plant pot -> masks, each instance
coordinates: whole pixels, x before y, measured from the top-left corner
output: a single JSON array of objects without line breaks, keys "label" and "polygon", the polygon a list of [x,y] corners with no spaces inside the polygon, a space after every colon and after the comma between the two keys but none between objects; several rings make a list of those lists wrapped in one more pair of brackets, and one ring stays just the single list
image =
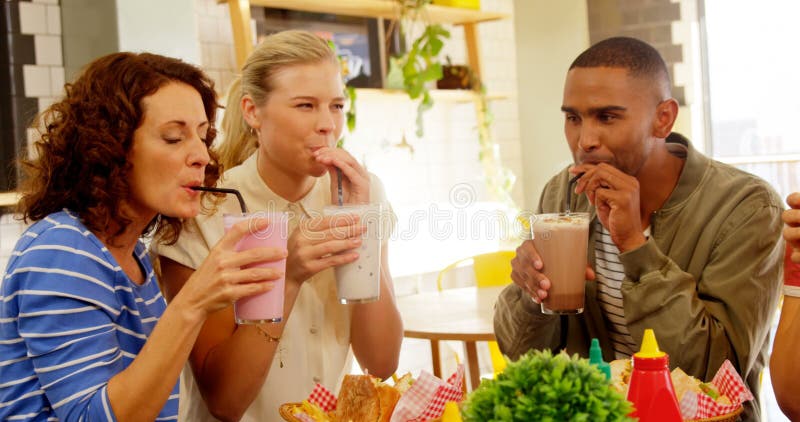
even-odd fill
[{"label": "plant pot", "polygon": [[436,85],[437,89],[472,89],[471,76],[471,72],[468,66],[464,65],[443,65],[442,68],[443,77],[437,81]]}]

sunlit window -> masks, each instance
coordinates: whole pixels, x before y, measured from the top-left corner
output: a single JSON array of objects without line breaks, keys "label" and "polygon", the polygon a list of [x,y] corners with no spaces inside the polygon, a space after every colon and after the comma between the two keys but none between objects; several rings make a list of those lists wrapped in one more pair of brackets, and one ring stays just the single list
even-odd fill
[{"label": "sunlit window", "polygon": [[800,2],[793,0],[768,0],[757,2],[749,0],[707,0],[705,1],[711,138],[710,153],[716,158],[764,178],[785,198],[792,191],[800,190],[800,135],[797,128],[800,115],[800,55],[796,54],[796,44],[800,37],[800,26],[796,20],[800,15]]}]

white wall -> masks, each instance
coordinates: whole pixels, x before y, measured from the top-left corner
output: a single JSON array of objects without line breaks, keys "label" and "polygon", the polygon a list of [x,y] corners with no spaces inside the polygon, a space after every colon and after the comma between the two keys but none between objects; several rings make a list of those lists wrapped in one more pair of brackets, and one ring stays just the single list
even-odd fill
[{"label": "white wall", "polygon": [[198,41],[198,30],[196,20],[194,0],[117,0],[117,13],[120,51],[146,51],[178,58],[191,63],[200,64],[200,47]]},{"label": "white wall", "polygon": [[524,200],[526,209],[535,209],[541,191],[548,180],[559,170],[572,161],[563,133],[563,117],[560,109],[563,92],[563,85],[567,69],[576,56],[589,46],[588,20],[585,0],[514,0],[517,53],[518,98],[523,169]]}]

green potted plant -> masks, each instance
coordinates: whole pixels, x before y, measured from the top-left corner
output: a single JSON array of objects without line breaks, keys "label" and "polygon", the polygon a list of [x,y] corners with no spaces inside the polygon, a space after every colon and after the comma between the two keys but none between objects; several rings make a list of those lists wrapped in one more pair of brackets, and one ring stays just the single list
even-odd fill
[{"label": "green potted plant", "polygon": [[462,414],[465,422],[476,421],[531,421],[552,422],[575,421],[634,421],[628,416],[632,410],[631,404],[618,392],[611,388],[606,376],[586,359],[564,353],[554,355],[548,351],[532,351],[522,356],[515,362],[510,362],[503,372],[492,380],[483,380],[479,387],[469,395],[463,406]]}]

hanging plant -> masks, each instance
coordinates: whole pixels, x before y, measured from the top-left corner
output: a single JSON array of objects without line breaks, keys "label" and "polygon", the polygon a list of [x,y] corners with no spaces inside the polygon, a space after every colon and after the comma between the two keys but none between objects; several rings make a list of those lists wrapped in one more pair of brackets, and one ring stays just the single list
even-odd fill
[{"label": "hanging plant", "polygon": [[406,91],[410,99],[419,100],[416,119],[416,135],[421,138],[424,134],[422,115],[433,106],[433,100],[430,94],[428,86],[442,78],[442,63],[438,56],[444,46],[445,40],[450,38],[450,32],[441,25],[427,23],[424,12],[424,6],[429,4],[432,0],[395,0],[400,6],[400,22],[401,36],[405,37],[411,24],[421,22],[425,25],[420,35],[412,42],[411,46],[405,54],[395,56],[390,58],[389,71],[387,77],[387,86],[402,88]]},{"label": "hanging plant", "polygon": [[477,96],[476,103],[476,116],[479,145],[478,157],[483,169],[489,191],[498,201],[508,205],[513,209],[517,208],[511,194],[516,177],[512,171],[502,165],[499,150],[499,145],[493,140],[491,129],[494,117],[489,108],[485,87],[479,79],[473,78],[473,84]]},{"label": "hanging plant", "polygon": [[[423,114],[433,107],[433,102],[428,87],[433,83],[443,78],[443,64],[439,57],[445,42],[450,36],[450,32],[439,24],[425,24],[425,7],[432,0],[395,0],[400,6],[401,33],[408,32],[403,28],[420,21],[426,25],[420,36],[413,41],[409,50],[404,54],[390,58],[390,63],[386,86],[404,89],[412,100],[419,100],[416,117],[416,135],[421,138],[424,134]],[[516,209],[511,193],[515,179],[513,172],[502,166],[499,154],[499,147],[492,137],[491,126],[493,122],[493,116],[490,111],[485,87],[482,82],[471,69],[467,69],[469,82],[476,95],[476,116],[479,145],[479,158],[490,194],[498,201],[509,205],[512,209]],[[447,57],[447,65],[451,64]]]}]

